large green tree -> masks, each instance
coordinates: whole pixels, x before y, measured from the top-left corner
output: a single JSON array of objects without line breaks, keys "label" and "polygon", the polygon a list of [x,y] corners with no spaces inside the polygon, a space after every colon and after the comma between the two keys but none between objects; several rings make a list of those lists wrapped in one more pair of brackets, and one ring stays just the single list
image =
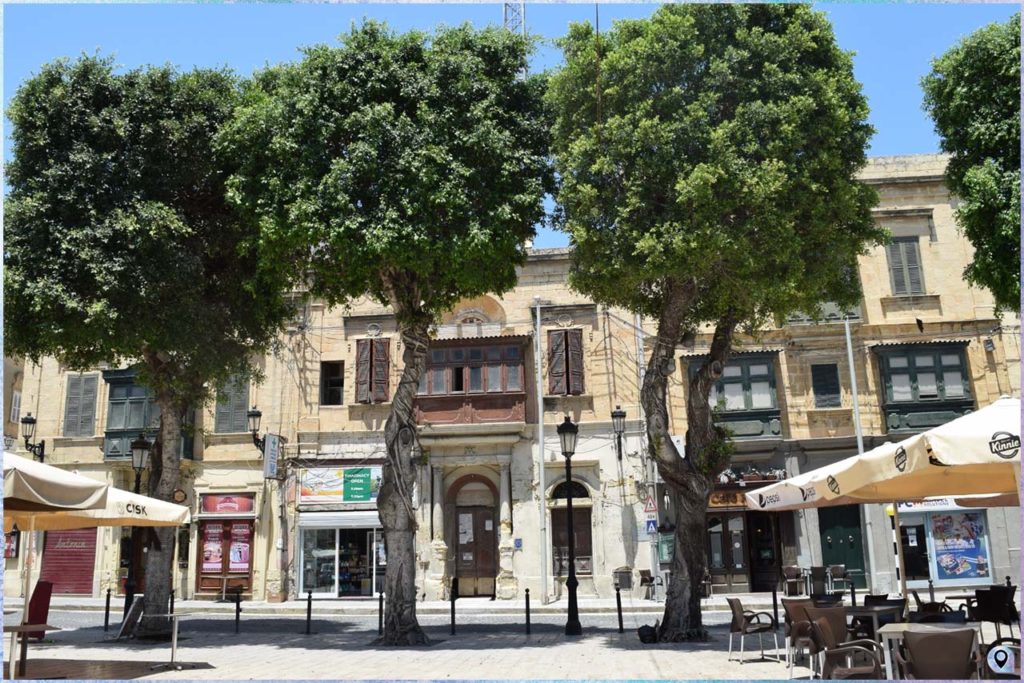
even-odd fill
[{"label": "large green tree", "polygon": [[[249,373],[252,355],[263,352],[287,313],[281,280],[261,267],[255,251],[257,228],[227,204],[224,188],[227,171],[212,145],[220,125],[231,116],[240,92],[238,80],[229,72],[201,69],[182,74],[167,66],[118,72],[110,58],[87,56],[49,63],[20,86],[7,112],[12,124],[13,155],[7,169],[10,190],[5,203],[4,352],[34,359],[52,355],[72,369],[87,369],[101,362],[138,364],[140,380],[153,390],[162,415],[149,470],[149,495],[169,501],[180,479],[180,443],[184,415],[209,399],[211,388],[239,373]],[[147,555],[144,614],[166,614],[170,587],[174,529],[159,529]],[[143,636],[168,632],[167,619],[145,618],[139,628]]]},{"label": "large green tree", "polygon": [[1021,63],[1020,30],[1021,16],[1019,12],[1004,23],[994,23],[973,33],[932,63],[932,72],[922,80],[925,97],[924,107],[933,118],[944,151],[951,155],[945,176],[949,187],[961,199],[956,211],[957,223],[974,248],[974,258],[964,272],[967,281],[992,291],[999,309],[1013,311],[1020,309],[1020,229],[1021,207],[1020,131]]},{"label": "large green tree", "polygon": [[[668,641],[705,638],[698,593],[706,566],[704,550],[706,500],[720,472],[729,465],[728,434],[714,424],[708,393],[724,369],[738,325],[755,329],[795,309],[815,311],[825,299],[849,305],[860,296],[854,261],[866,244],[884,237],[869,215],[876,195],[853,177],[865,163],[865,147],[872,130],[866,122],[868,107],[853,76],[851,56],[839,49],[825,15],[795,5],[670,5],[659,8],[649,19],[617,22],[609,33],[598,36],[588,24],[574,25],[562,43],[566,64],[553,78],[549,92],[556,119],[552,143],[561,180],[557,198],[575,251],[570,284],[597,301],[643,314],[658,323],[641,390],[650,454],[666,484],[676,521],[672,577],[658,638]],[[678,342],[706,322],[715,329],[707,358],[687,386],[687,450],[682,458],[671,445],[665,396]]]},{"label": "large green tree", "polygon": [[463,298],[511,289],[536,222],[543,216],[542,196],[548,188],[547,134],[542,77],[522,78],[530,43],[524,38],[500,29],[446,28],[429,35],[418,32],[398,34],[370,21],[342,36],[340,47],[320,45],[306,49],[299,63],[262,72],[224,140],[241,165],[230,184],[234,199],[262,223],[266,258],[293,265],[312,293],[334,304],[365,296],[391,307],[399,327],[404,365],[384,430],[387,459],[377,503],[388,553],[384,644],[415,644],[428,642],[416,618],[413,490],[420,464],[414,455],[417,436],[413,404],[430,340],[429,331],[439,315]]}]

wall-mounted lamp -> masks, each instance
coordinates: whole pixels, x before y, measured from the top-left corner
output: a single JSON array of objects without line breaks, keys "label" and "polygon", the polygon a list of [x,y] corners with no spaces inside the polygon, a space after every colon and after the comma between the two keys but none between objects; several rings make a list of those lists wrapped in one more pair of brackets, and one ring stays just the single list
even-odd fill
[{"label": "wall-mounted lamp", "polygon": [[265,438],[259,438],[258,433],[262,416],[262,412],[254,405],[247,413],[249,431],[251,432],[254,445],[263,455],[265,448]]},{"label": "wall-mounted lamp", "polygon": [[22,435],[24,437],[26,449],[40,462],[44,462],[45,450],[45,441],[43,440],[38,443],[32,443],[32,437],[34,436],[36,425],[36,419],[29,413],[21,419]]}]

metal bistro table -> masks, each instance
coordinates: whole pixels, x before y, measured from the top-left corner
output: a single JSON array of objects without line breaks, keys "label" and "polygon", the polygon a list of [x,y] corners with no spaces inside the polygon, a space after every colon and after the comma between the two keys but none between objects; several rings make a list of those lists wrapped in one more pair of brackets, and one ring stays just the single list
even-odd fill
[{"label": "metal bistro table", "polygon": [[887,680],[895,680],[899,679],[898,671],[893,667],[892,647],[901,640],[906,632],[911,631],[918,633],[939,632],[961,630],[968,628],[974,629],[977,633],[972,651],[977,654],[981,640],[981,626],[980,622],[962,624],[944,623],[901,623],[886,624],[876,631],[883,647],[886,676]]},{"label": "metal bistro table", "polygon": [[892,605],[873,605],[867,606],[847,607],[846,612],[847,616],[851,617],[870,618],[872,622],[875,639],[879,639],[879,633],[880,629],[879,620],[880,615],[890,613],[894,615],[897,622],[901,621],[903,617],[903,607]]},{"label": "metal bistro table", "polygon": [[3,632],[15,634],[12,638],[16,638],[20,639],[20,656],[15,663],[16,652],[17,648],[12,648],[10,668],[10,676],[12,680],[16,678],[24,676],[27,665],[28,633],[41,632],[58,631],[62,629],[46,624],[4,624]]},{"label": "metal bistro table", "polygon": [[153,617],[168,618],[172,620],[171,658],[169,663],[163,663],[152,666],[151,670],[167,667],[180,670],[181,665],[176,662],[176,655],[179,623],[180,619],[185,618],[199,616],[199,613],[175,613],[173,614],[166,614],[152,615]]},{"label": "metal bistro table", "polygon": [[944,601],[957,601],[965,603],[970,610],[977,598],[976,593],[972,592],[970,593],[965,593],[949,594],[942,596]]}]

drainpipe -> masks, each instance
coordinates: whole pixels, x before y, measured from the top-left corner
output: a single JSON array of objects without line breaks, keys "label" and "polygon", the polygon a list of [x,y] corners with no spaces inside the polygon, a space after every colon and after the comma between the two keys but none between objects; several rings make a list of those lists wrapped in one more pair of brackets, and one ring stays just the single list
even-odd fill
[{"label": "drainpipe", "polygon": [[[844,315],[844,321],[846,348],[851,384],[853,415],[853,422],[856,436],[858,455],[863,455],[864,447],[859,407],[859,396],[852,344],[849,315]],[[868,575],[866,579],[866,587],[872,588],[874,579],[877,576],[873,549],[870,540],[875,538],[872,522],[869,515],[867,506],[860,505],[860,515],[862,528],[866,530],[866,534],[862,536],[862,546],[867,556],[868,568]],[[869,540],[867,544],[863,542],[865,537]]]},{"label": "drainpipe", "polygon": [[541,302],[540,297],[534,297],[535,313],[535,337],[534,344],[536,383],[537,434],[539,499],[539,520],[541,560],[541,581],[542,587],[541,596],[542,604],[549,603],[547,513],[546,498],[544,432],[544,416],[542,363],[541,324]]},{"label": "drainpipe", "polygon": [[[640,419],[640,447],[643,454],[648,485],[647,489],[648,495],[654,499],[656,508],[661,508],[656,486],[657,476],[656,465],[654,461],[646,451],[645,443],[646,427],[646,420],[640,396],[645,375],[644,334],[642,330],[642,320],[640,314],[634,314],[634,321],[636,352],[636,360],[638,384],[638,411]],[[652,575],[663,580],[658,559],[658,535],[648,535],[649,551],[649,558]],[[660,524],[661,518],[660,509],[656,509],[656,517]],[[657,582],[654,587],[652,595],[657,599]],[[666,402],[670,398],[666,394]]]}]

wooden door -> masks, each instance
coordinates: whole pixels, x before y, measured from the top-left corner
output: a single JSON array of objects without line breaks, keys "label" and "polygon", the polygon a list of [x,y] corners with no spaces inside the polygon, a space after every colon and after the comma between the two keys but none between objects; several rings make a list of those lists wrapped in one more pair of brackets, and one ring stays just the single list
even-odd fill
[{"label": "wooden door", "polygon": [[769,592],[777,585],[780,574],[778,540],[775,531],[775,513],[753,512],[748,514],[747,527],[750,531],[750,549],[751,591],[756,592]]},{"label": "wooden door", "polygon": [[707,542],[708,564],[714,586],[729,592],[746,592],[750,591],[748,546],[744,515],[742,512],[716,512],[708,514],[708,531]]},{"label": "wooden door", "polygon": [[470,507],[458,506],[456,510],[457,551],[456,556],[456,575],[459,579],[459,595],[468,597],[475,596],[493,596],[495,592],[495,582],[497,571],[497,537],[494,508],[476,506]]},{"label": "wooden door", "polygon": [[861,571],[854,574],[855,585],[860,588],[866,587],[864,571],[864,558],[861,540],[860,514],[858,505],[819,508],[818,513],[823,565],[844,564],[847,570],[857,569]]},{"label": "wooden door", "polygon": [[213,520],[201,522],[199,530],[197,588],[197,592],[212,593],[231,592],[240,589],[244,592],[251,592],[251,572],[253,552],[253,528],[254,524],[252,520]]}]

